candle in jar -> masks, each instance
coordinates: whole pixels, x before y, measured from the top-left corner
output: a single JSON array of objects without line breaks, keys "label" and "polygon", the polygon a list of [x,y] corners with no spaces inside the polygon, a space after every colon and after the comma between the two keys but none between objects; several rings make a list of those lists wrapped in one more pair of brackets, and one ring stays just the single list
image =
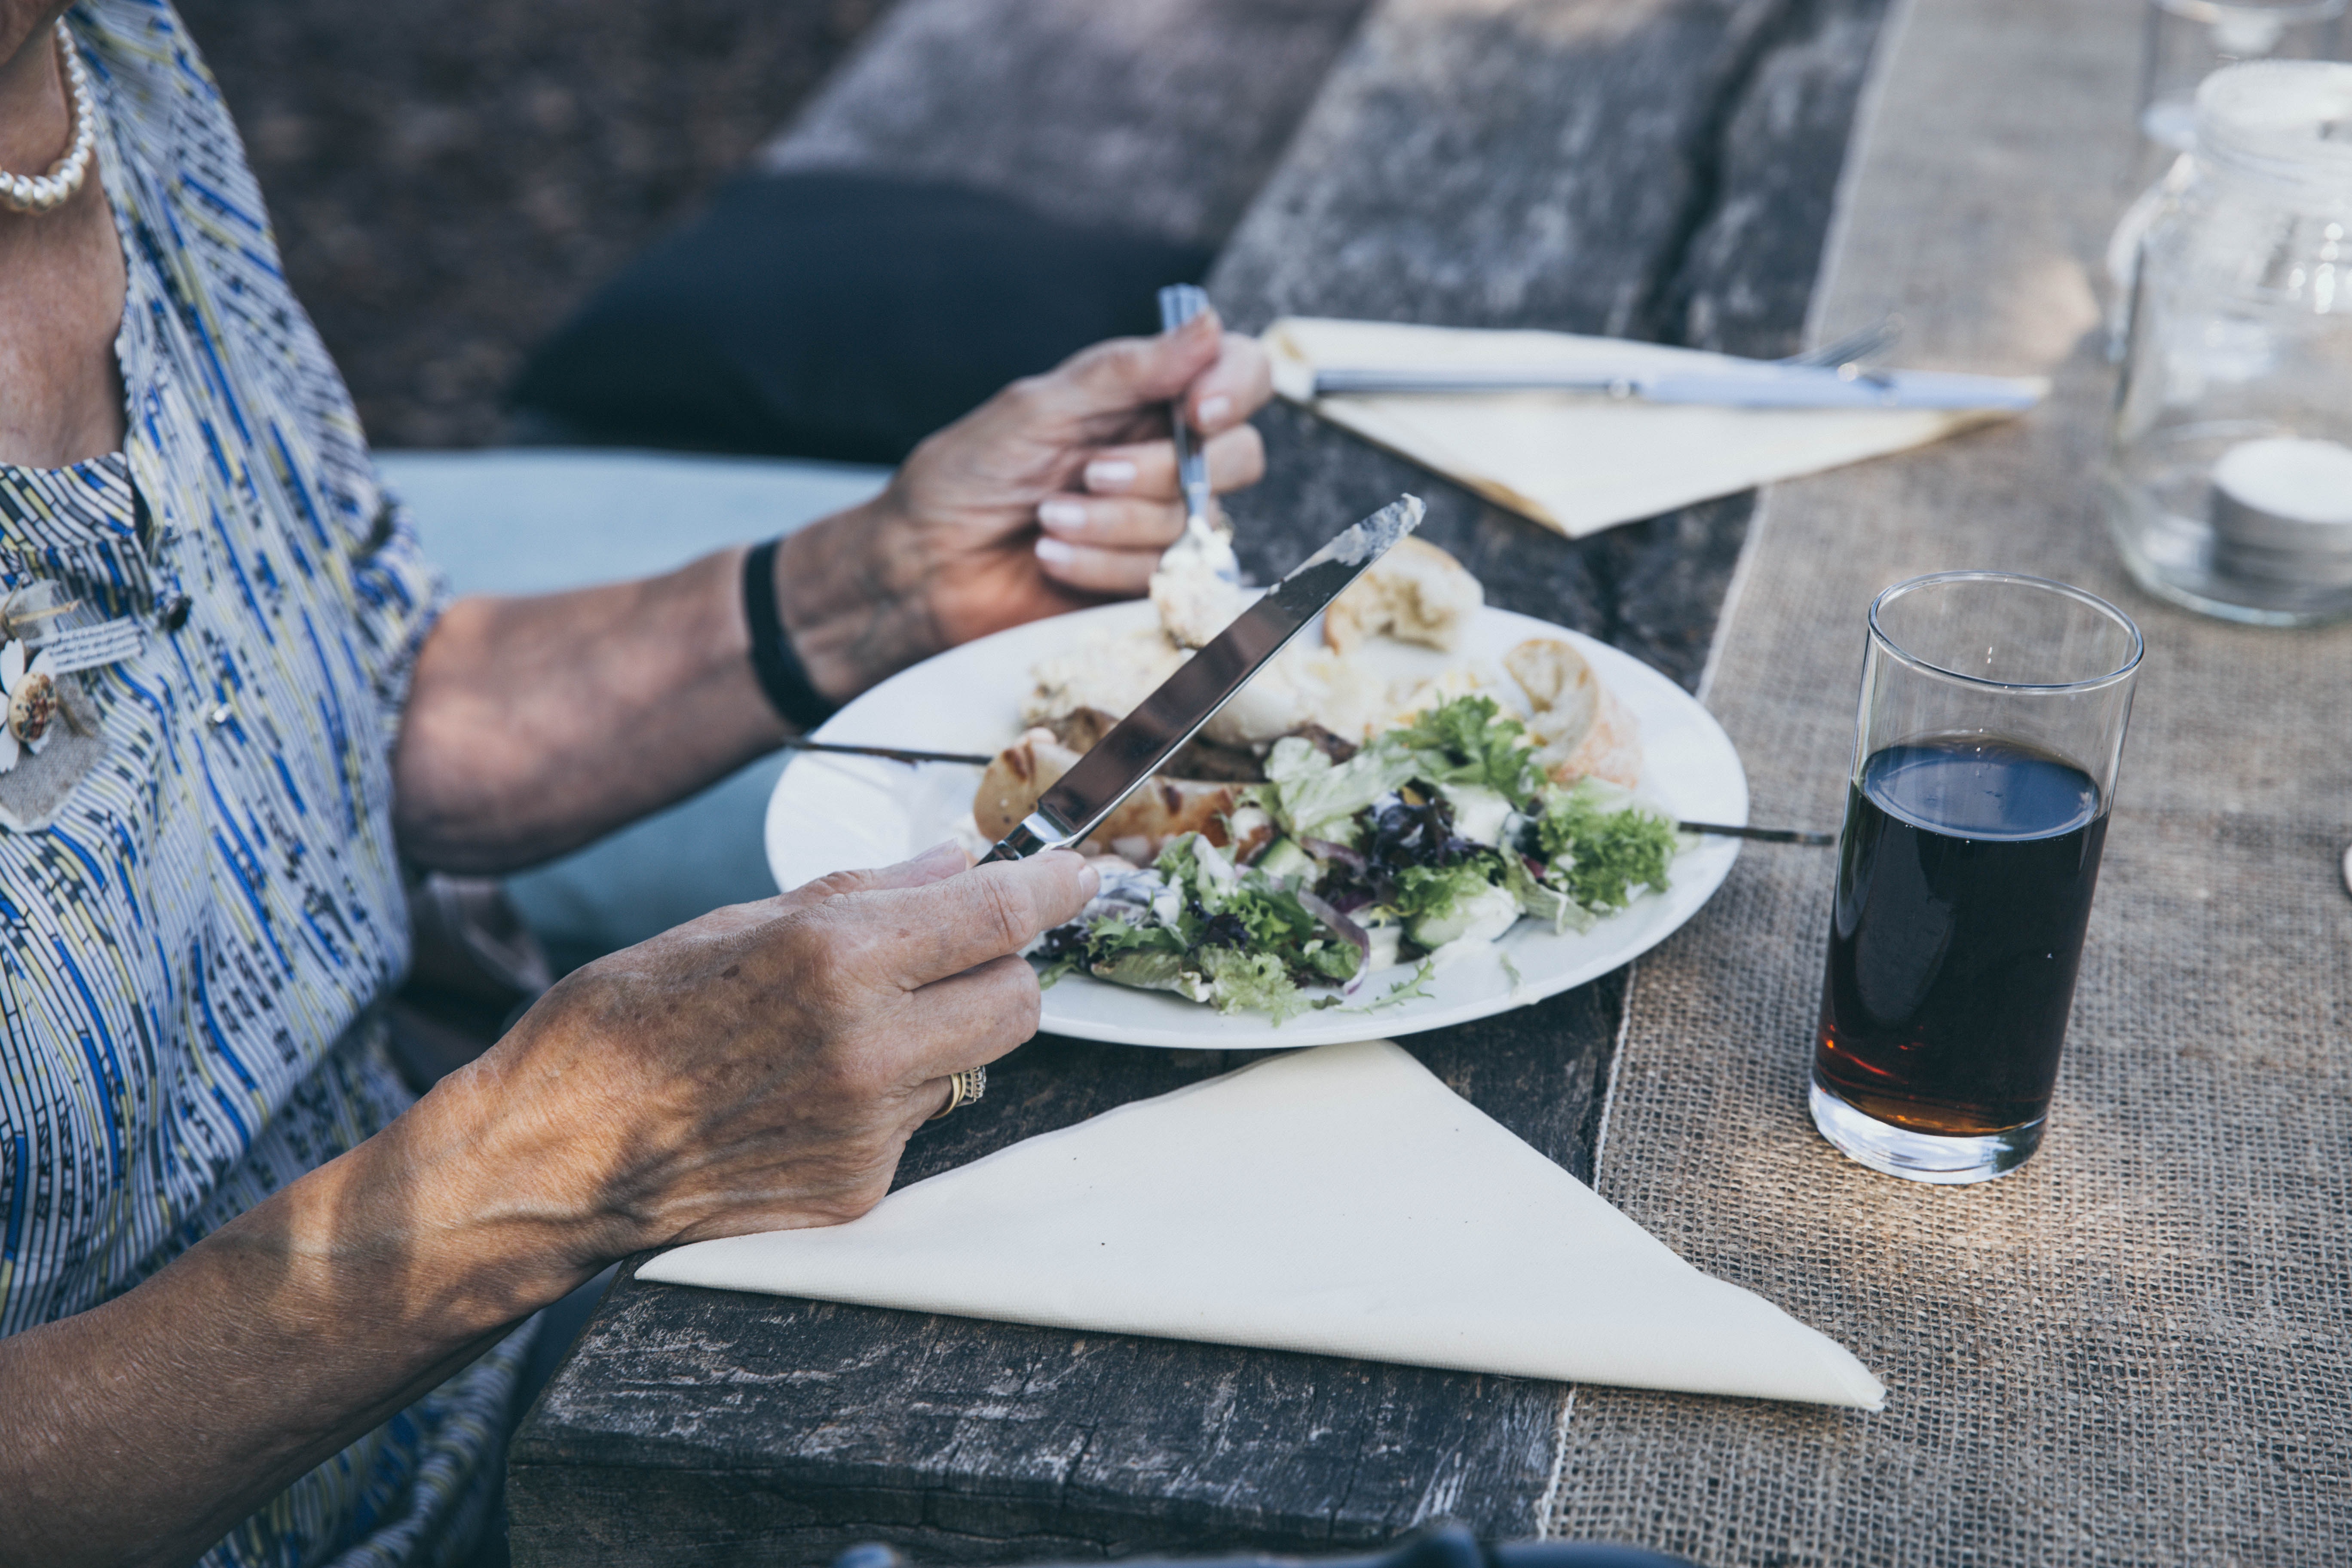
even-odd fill
[{"label": "candle in jar", "polygon": [[2267,437],[2239,443],[2223,454],[2212,471],[2212,514],[2215,569],[2232,576],[2296,584],[2352,584],[2352,447],[2325,438]]}]

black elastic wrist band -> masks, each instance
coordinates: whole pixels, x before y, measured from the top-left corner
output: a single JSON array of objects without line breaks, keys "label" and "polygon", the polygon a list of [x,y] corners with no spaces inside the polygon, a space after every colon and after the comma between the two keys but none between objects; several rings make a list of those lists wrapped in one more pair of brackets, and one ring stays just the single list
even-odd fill
[{"label": "black elastic wrist band", "polygon": [[838,710],[839,705],[829,701],[814,688],[782,623],[776,591],[774,560],[781,540],[772,540],[751,549],[744,558],[743,601],[750,638],[750,658],[759,684],[776,713],[803,732],[815,728]]}]

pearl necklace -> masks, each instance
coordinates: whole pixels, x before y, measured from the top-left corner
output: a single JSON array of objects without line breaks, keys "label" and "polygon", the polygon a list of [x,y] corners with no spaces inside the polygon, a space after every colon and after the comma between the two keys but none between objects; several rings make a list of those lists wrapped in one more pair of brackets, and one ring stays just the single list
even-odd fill
[{"label": "pearl necklace", "polygon": [[95,144],[95,119],[87,71],[75,50],[64,20],[57,23],[57,39],[65,65],[68,100],[74,122],[74,136],[69,149],[42,176],[29,177],[0,171],[0,209],[36,214],[51,211],[69,201],[82,188]]}]

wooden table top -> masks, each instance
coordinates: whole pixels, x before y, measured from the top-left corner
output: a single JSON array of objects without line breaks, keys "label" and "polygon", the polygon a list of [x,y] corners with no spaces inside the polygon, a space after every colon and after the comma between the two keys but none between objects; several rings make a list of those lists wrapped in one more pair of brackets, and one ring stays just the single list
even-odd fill
[{"label": "wooden table top", "polygon": [[[1434,1518],[1459,1519],[1489,1538],[1532,1535],[1569,1391],[1556,1384],[1210,1345],[1041,1329],[635,1282],[625,1270],[513,1444],[508,1488],[518,1564],[816,1563],[859,1541],[887,1540],[915,1562],[991,1563],[1251,1548],[1301,1553],[1375,1546]],[[1773,356],[1797,347],[1856,96],[1885,0],[1834,0],[1797,9],[1716,0],[1390,0],[1371,12],[1209,280],[1236,326],[1301,313],[1606,332]],[[1432,502],[1423,535],[1464,558],[1496,604],[1598,635],[1695,687],[1749,514],[1749,497],[1714,501],[1572,543],[1286,408],[1265,415],[1271,477],[1232,506],[1247,565],[1265,577],[1405,488]],[[1625,990],[1622,971],[1538,1005],[1402,1042],[1450,1086],[1573,1173],[1588,1179]],[[1223,1058],[1038,1038],[993,1068],[986,1105],[921,1131],[898,1176],[915,1181],[1020,1140],[1225,1069]]]}]

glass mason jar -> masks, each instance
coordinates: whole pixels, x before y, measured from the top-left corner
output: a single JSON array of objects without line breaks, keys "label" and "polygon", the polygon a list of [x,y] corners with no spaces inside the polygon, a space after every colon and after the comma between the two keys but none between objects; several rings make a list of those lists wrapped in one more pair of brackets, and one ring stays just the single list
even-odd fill
[{"label": "glass mason jar", "polygon": [[2142,241],[2129,313],[2128,338],[2104,487],[2108,520],[2129,571],[2150,592],[2206,613],[2246,622],[2296,626],[2352,616],[2352,64],[2267,62],[2233,66],[2211,75],[2197,93],[2197,145],[2185,177]]}]

